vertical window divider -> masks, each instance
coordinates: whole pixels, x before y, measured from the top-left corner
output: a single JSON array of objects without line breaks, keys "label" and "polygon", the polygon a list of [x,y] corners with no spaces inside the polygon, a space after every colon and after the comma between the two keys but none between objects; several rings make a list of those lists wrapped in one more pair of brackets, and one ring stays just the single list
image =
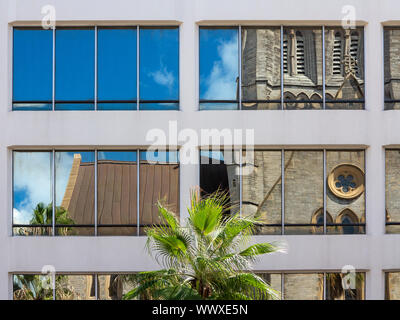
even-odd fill
[{"label": "vertical window divider", "polygon": [[137,154],[137,180],[136,178],[137,184],[137,236],[141,235],[140,234],[140,223],[139,219],[140,215],[140,149],[138,149],[136,150]]},{"label": "vertical window divider", "polygon": [[326,69],[325,50],[325,27],[323,24],[322,29],[322,83],[323,89],[322,87],[323,103],[323,107],[324,111],[326,109],[325,86],[326,83],[325,82],[326,72],[325,67]]},{"label": "vertical window divider", "polygon": [[241,71],[242,63],[242,49],[241,38],[242,40],[241,33],[241,25],[239,25],[238,28],[238,47],[239,51],[238,58],[239,58],[238,65],[239,69],[238,76],[239,74],[238,85],[238,94],[239,104],[238,109],[241,110],[242,110],[242,90],[241,92],[242,84],[242,69]]},{"label": "vertical window divider", "polygon": [[55,61],[56,63],[55,54],[55,49],[56,43],[55,45],[56,37],[56,28],[57,27],[53,26],[52,31],[52,38],[53,42],[52,47],[52,111],[56,110],[55,109]]},{"label": "vertical window divider", "polygon": [[98,300],[99,296],[98,298],[98,275],[99,274],[95,273],[93,279],[94,277],[95,285],[94,283],[95,295],[95,300]]},{"label": "vertical window divider", "polygon": [[[137,75],[136,73],[137,87],[137,91],[136,106],[136,110],[139,110],[139,98],[140,90],[139,86],[140,76],[139,74],[140,70],[140,47],[139,49],[140,43],[140,27],[139,24],[136,28],[137,34],[137,39],[136,58],[136,68]],[[139,152],[137,155],[137,160],[139,160]]]},{"label": "vertical window divider", "polygon": [[57,300],[56,299],[56,275],[53,271],[51,274],[52,290],[53,301]]},{"label": "vertical window divider", "polygon": [[284,300],[284,278],[285,274],[283,273],[281,273],[281,300]]},{"label": "vertical window divider", "polygon": [[327,281],[326,276],[326,272],[324,272],[323,275],[323,300],[326,300],[326,287]]},{"label": "vertical window divider", "polygon": [[283,105],[284,100],[283,93],[284,89],[283,78],[284,74],[283,69],[284,65],[283,52],[283,25],[281,25],[280,28],[280,54],[281,52],[280,59],[280,67],[281,85],[281,110],[284,110],[284,103]]},{"label": "vertical window divider", "polygon": [[284,235],[284,230],[285,212],[285,166],[285,157],[284,155],[285,153],[283,148],[281,151],[281,225],[282,231],[281,229],[281,234]]},{"label": "vertical window divider", "polygon": [[242,167],[243,159],[242,155],[243,151],[242,146],[239,150],[239,214],[242,218],[242,191],[243,185],[242,187],[243,180],[243,176],[242,178],[243,172]]},{"label": "vertical window divider", "polygon": [[99,235],[98,234],[98,225],[97,227],[98,221],[98,197],[98,189],[97,185],[98,177],[98,169],[97,165],[98,155],[98,151],[96,148],[95,153],[94,173],[94,193],[95,191],[94,198],[94,213],[95,219],[94,223],[95,227],[95,236]]},{"label": "vertical window divider", "polygon": [[326,184],[326,149],[324,149],[323,152],[323,217],[324,221],[323,232],[325,235],[327,232],[326,221],[327,223],[326,214],[326,191],[327,193]]},{"label": "vertical window divider", "polygon": [[98,63],[97,59],[98,53],[98,29],[96,24],[95,29],[95,41],[94,48],[95,46],[94,67],[94,82],[95,80],[94,87],[94,107],[96,112],[98,110],[97,105],[97,91],[98,93],[97,87],[98,83],[97,82],[97,75]]},{"label": "vertical window divider", "polygon": [[52,163],[51,167],[52,173],[52,178],[51,185],[52,191],[51,189],[52,195],[52,236],[55,236],[55,229],[56,211],[56,202],[55,204],[56,198],[56,188],[55,183],[56,179],[55,160],[55,151],[56,150],[52,149]]}]

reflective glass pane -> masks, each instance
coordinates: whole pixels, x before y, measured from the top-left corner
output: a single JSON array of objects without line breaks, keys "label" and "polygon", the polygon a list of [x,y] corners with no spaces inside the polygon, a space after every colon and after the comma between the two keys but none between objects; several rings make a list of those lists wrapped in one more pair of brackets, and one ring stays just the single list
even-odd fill
[{"label": "reflective glass pane", "polygon": [[259,220],[260,224],[257,228],[257,234],[281,234],[281,194],[282,190],[281,177],[281,168],[282,164],[281,157],[281,151],[249,151],[243,152],[242,161],[242,214],[245,216],[253,216]]},{"label": "reflective glass pane", "polygon": [[323,84],[322,75],[322,62],[322,28],[297,28],[290,27],[284,28],[283,41],[283,50],[284,68],[283,72],[284,76],[284,109],[322,109],[323,104],[322,89]]},{"label": "reflective glass pane", "polygon": [[400,28],[385,28],[384,33],[384,75],[385,97],[385,109],[400,109],[400,41],[399,43],[400,35]]},{"label": "reflective glass pane", "polygon": [[98,294],[98,300],[123,300],[125,294],[126,294],[135,288],[131,281],[129,280],[130,276],[129,274],[111,274],[107,275],[99,275],[98,278],[99,285]]},{"label": "reflective glass pane", "polygon": [[137,171],[136,152],[126,151],[98,151],[97,179],[98,191],[97,203],[98,217],[98,235],[137,235]]},{"label": "reflective glass pane", "polygon": [[145,228],[160,223],[157,205],[158,200],[162,202],[173,212],[179,217],[179,154],[175,151],[142,151],[140,154],[140,175],[139,179],[140,183],[140,198],[139,202],[140,206],[139,218],[141,235],[145,235]]},{"label": "reflective glass pane", "polygon": [[57,211],[56,222],[56,226],[59,225],[56,230],[57,235],[94,235],[94,174],[94,152],[68,151],[70,152],[56,152],[55,157],[55,163],[56,177],[55,181],[56,195],[56,207]]},{"label": "reflective glass pane", "polygon": [[388,300],[400,300],[400,272],[389,272],[385,273],[385,299]]},{"label": "reflective glass pane", "polygon": [[95,275],[56,275],[56,300],[96,300],[95,287]]},{"label": "reflective glass pane", "polygon": [[281,95],[281,75],[280,67],[281,63],[280,34],[280,28],[267,28],[243,27],[241,36],[242,46],[242,110],[249,110],[272,109],[280,109]]},{"label": "reflective glass pane", "polygon": [[[13,235],[52,235],[52,152],[23,152],[15,151],[13,154],[13,225],[28,225],[13,228]],[[39,227],[44,224],[47,227]]]},{"label": "reflective glass pane", "polygon": [[39,275],[29,274],[21,274],[17,275],[13,275],[13,300],[53,300],[52,279],[50,276]]},{"label": "reflective glass pane", "polygon": [[52,110],[52,71],[53,37],[52,30],[34,29],[24,29],[14,28],[13,45],[13,108],[21,110]]},{"label": "reflective glass pane", "polygon": [[284,274],[284,300],[323,300],[324,298],[323,288],[324,284],[323,273],[311,273],[307,274]]},{"label": "reflective glass pane", "polygon": [[[276,291],[280,299],[282,299],[282,293],[281,295],[282,287],[282,275],[278,273],[257,273],[259,272],[255,273],[262,278],[272,289]],[[266,293],[265,298],[266,300],[272,298],[267,294]]]},{"label": "reflective glass pane", "polygon": [[326,89],[326,109],[364,109],[364,32],[363,28],[349,29],[344,29],[340,27],[327,27],[325,30],[325,37]]},{"label": "reflective glass pane", "polygon": [[359,151],[326,151],[326,158],[327,191],[326,200],[327,211],[333,221],[333,226],[327,225],[327,233],[344,234],[360,234],[365,233],[365,226],[353,225],[365,223],[365,167],[364,150]]},{"label": "reflective glass pane", "polygon": [[[321,229],[310,225],[317,222],[314,221],[316,215],[323,207],[323,189],[324,184],[323,177],[323,151],[285,151],[285,171],[284,175],[285,185],[285,234],[309,234],[320,233]],[[297,225],[290,226],[290,224],[301,224]]]},{"label": "reflective glass pane", "polygon": [[[120,28],[116,29],[106,28],[100,28],[98,31],[98,90],[98,110],[119,110],[136,109],[136,102],[131,100],[136,100],[137,94],[137,32],[136,28]],[[125,104],[124,101],[130,101]]]},{"label": "reflective glass pane", "polygon": [[[400,189],[399,185],[400,177],[400,150],[386,150],[385,170],[386,170],[385,180],[386,184],[386,233],[400,233]],[[399,223],[399,225],[390,225],[390,223]]]},{"label": "reflective glass pane", "polygon": [[225,193],[228,198],[229,203],[225,204],[231,208],[228,212],[236,212],[239,210],[240,184],[239,151],[225,150],[200,150],[200,187],[202,196],[206,196],[216,192]]},{"label": "reflective glass pane", "polygon": [[95,49],[94,45],[95,39],[94,29],[86,28],[88,29],[56,29],[56,110],[90,110],[94,109],[94,82],[95,64],[94,60],[95,56]]},{"label": "reflective glass pane", "polygon": [[[173,110],[178,110],[179,90],[179,29],[174,27],[172,28],[150,28],[140,27],[140,86],[139,90],[140,94],[140,109],[149,110],[160,110],[164,109]],[[160,102],[165,101],[170,102],[171,99],[173,101],[169,104],[154,103],[154,101]],[[146,100],[152,106],[147,106]]]},{"label": "reflective glass pane", "polygon": [[358,272],[353,274],[331,273],[326,273],[326,300],[365,300],[365,273],[360,273]]},{"label": "reflective glass pane", "polygon": [[239,49],[238,42],[238,28],[200,28],[200,109],[238,109],[239,77],[239,62],[238,53]]}]

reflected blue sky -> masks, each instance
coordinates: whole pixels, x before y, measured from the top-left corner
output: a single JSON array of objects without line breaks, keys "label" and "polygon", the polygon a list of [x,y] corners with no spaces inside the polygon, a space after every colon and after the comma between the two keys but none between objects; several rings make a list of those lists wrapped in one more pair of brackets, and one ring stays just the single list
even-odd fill
[{"label": "reflected blue sky", "polygon": [[[56,30],[55,57],[55,97],[57,110],[94,110],[95,62],[95,30],[91,28],[61,28]],[[32,29],[22,30],[15,28],[14,33],[14,100],[28,102],[23,104],[15,104],[13,109],[24,110],[51,110],[51,104],[37,104],[28,103],[33,101],[52,100],[52,30],[38,30]],[[98,28],[98,55],[97,64],[98,78],[97,97],[99,101],[137,100],[137,27],[132,28]],[[142,27],[140,33],[140,99],[144,101],[171,100],[179,100],[179,28],[152,28]],[[125,103],[98,103],[98,110],[134,110],[138,107],[134,102]],[[140,106],[141,110],[179,110],[179,103],[157,103],[153,102]]]},{"label": "reflected blue sky", "polygon": [[239,72],[238,49],[238,28],[224,28],[220,29],[216,28],[200,28],[200,99],[209,100],[235,100],[237,96],[237,81]]},{"label": "reflected blue sky", "polygon": [[94,100],[94,61],[95,51],[94,44],[95,36],[94,29],[56,29],[56,100],[76,101],[83,100]]},{"label": "reflected blue sky", "polygon": [[170,162],[175,163],[179,162],[179,151],[141,151],[140,154],[140,161],[159,162]]},{"label": "reflected blue sky", "polygon": [[179,100],[179,28],[168,29],[140,28],[140,100]]},{"label": "reflected blue sky", "polygon": [[135,151],[98,151],[98,160],[122,161],[127,162],[134,162],[137,160],[137,156]]},{"label": "reflected blue sky", "polygon": [[13,101],[52,101],[52,50],[53,43],[52,34],[52,30],[30,29],[21,29],[15,28],[13,38],[13,92]]},{"label": "reflected blue sky", "polygon": [[132,100],[136,99],[137,93],[137,28],[127,29],[110,29],[98,29],[98,100]]},{"label": "reflected blue sky", "polygon": [[51,152],[14,152],[13,157],[13,224],[28,224],[33,216],[32,214],[35,207],[42,202],[45,206],[51,203],[51,179],[52,175],[51,170]]}]

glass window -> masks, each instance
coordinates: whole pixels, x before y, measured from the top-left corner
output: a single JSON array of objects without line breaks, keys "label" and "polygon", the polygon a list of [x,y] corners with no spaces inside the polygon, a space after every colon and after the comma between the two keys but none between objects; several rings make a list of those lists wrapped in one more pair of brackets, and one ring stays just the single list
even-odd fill
[{"label": "glass window", "polygon": [[323,273],[305,273],[303,274],[284,274],[284,300],[324,300],[324,278]]},{"label": "glass window", "polygon": [[322,89],[323,85],[322,76],[322,28],[284,28],[283,38],[284,44],[284,66],[283,79],[284,91],[283,96],[285,109],[323,109]]},{"label": "glass window", "polygon": [[388,300],[400,300],[400,272],[386,272],[385,275],[385,299]]},{"label": "glass window", "polygon": [[52,76],[53,36],[52,30],[46,30],[35,28],[14,28],[13,33],[13,110],[52,110]]},{"label": "glass window", "polygon": [[385,109],[400,109],[400,43],[398,40],[400,36],[400,28],[384,28],[384,77],[385,99]]},{"label": "glass window", "polygon": [[340,27],[327,27],[325,30],[325,62],[326,86],[325,90],[326,94],[326,109],[364,109],[364,37],[363,28],[349,29],[344,29]]},{"label": "glass window", "polygon": [[128,151],[98,151],[97,175],[98,193],[97,199],[98,231],[99,235],[137,235],[137,171],[136,152]]},{"label": "glass window", "polygon": [[27,152],[13,151],[13,235],[52,235],[52,156],[51,152]]},{"label": "glass window", "polygon": [[200,110],[233,110],[238,109],[239,79],[239,58],[238,53],[239,49],[238,38],[238,28],[232,27],[220,28],[200,27],[200,34]]},{"label": "glass window", "polygon": [[242,179],[242,214],[245,216],[249,215],[259,219],[260,224],[257,228],[257,234],[281,234],[282,230],[281,225],[282,205],[281,201],[282,189],[282,183],[281,168],[282,164],[281,157],[281,151],[250,151],[243,152]]},{"label": "glass window", "polygon": [[96,300],[96,291],[95,287],[96,275],[56,275],[56,300]]},{"label": "glass window", "polygon": [[18,274],[13,276],[13,300],[53,300],[52,279],[51,277],[43,275],[27,274]]},{"label": "glass window", "polygon": [[400,190],[399,186],[400,176],[400,150],[386,150],[386,175],[385,173],[386,179],[386,233],[400,233]]},{"label": "glass window", "polygon": [[158,209],[156,205],[159,200],[167,205],[169,209],[179,217],[179,153],[176,151],[140,151],[140,164],[139,169],[140,173],[139,180],[140,199],[139,201],[140,207],[139,216],[140,228],[139,230],[141,235],[145,235],[145,228],[160,223]]},{"label": "glass window", "polygon": [[281,76],[280,72],[281,58],[280,28],[252,27],[243,27],[241,36],[242,46],[242,71],[241,75],[242,83],[242,110],[277,109],[281,109]]},{"label": "glass window", "polygon": [[[266,272],[258,273],[257,271],[256,275],[257,275],[263,279],[267,284],[279,294],[280,299],[282,299],[282,275],[279,273],[264,273]],[[266,293],[265,298],[266,300],[270,298]]]},{"label": "glass window", "polygon": [[125,294],[126,294],[135,288],[132,281],[129,280],[131,275],[127,274],[111,274],[107,275],[99,275],[98,278],[99,287],[98,292],[98,300],[123,300]]},{"label": "glass window", "polygon": [[94,201],[95,189],[94,152],[90,151],[85,152],[77,151],[55,152],[55,173],[56,177],[55,182],[55,200],[58,220],[56,218],[56,235],[94,235]]},{"label": "glass window", "polygon": [[94,110],[94,90],[95,81],[94,77],[95,71],[95,34],[93,28],[70,28],[66,29],[56,29],[56,86],[55,90],[56,110]]},{"label": "glass window", "polygon": [[326,300],[365,300],[365,273],[356,272],[352,274],[334,273],[326,273]]},{"label": "glass window", "polygon": [[319,230],[312,227],[311,225],[314,214],[323,208],[323,193],[324,189],[323,172],[323,151],[284,151],[285,167],[284,179],[285,183],[284,189],[285,193],[284,203],[285,207],[285,234],[304,234],[313,233]]},{"label": "glass window", "polygon": [[140,94],[140,104],[139,108],[142,110],[179,110],[179,29],[176,27],[153,28],[147,27],[140,27],[140,86],[139,90]]},{"label": "glass window", "polygon": [[97,89],[98,93],[98,104],[97,108],[100,110],[136,110],[137,88],[137,29],[135,28],[99,28],[97,41],[98,59],[97,63],[98,75]]},{"label": "glass window", "polygon": [[200,150],[200,187],[202,196],[206,196],[218,192],[226,194],[227,200],[230,202],[225,204],[230,208],[229,213],[233,213],[239,211],[240,185],[239,151],[225,150]]},{"label": "glass window", "polygon": [[326,200],[327,210],[330,214],[334,222],[330,225],[327,225],[327,233],[344,234],[352,234],[365,233],[365,203],[365,189],[364,174],[365,168],[364,151],[326,151],[326,158],[327,189]]}]

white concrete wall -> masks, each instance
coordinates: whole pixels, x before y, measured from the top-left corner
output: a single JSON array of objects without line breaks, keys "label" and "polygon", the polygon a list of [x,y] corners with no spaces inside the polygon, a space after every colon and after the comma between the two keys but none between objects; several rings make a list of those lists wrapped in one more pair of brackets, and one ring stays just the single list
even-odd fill
[{"label": "white concrete wall", "polygon": [[[152,128],[168,129],[168,120],[178,120],[178,129],[187,128],[243,128],[255,129],[255,142],[258,147],[298,146],[317,147],[366,147],[366,209],[367,235],[259,236],[255,241],[286,240],[289,246],[288,254],[276,254],[265,257],[254,268],[258,270],[339,270],[348,263],[361,270],[367,270],[366,299],[384,299],[383,269],[400,269],[400,256],[397,252],[400,244],[400,235],[384,235],[385,192],[384,187],[384,145],[400,146],[400,111],[383,111],[383,44],[382,24],[400,24],[400,4],[398,0],[334,0],[330,1],[312,0],[281,0],[277,1],[255,0],[117,0],[110,1],[84,0],[0,0],[0,299],[11,298],[10,272],[39,272],[44,264],[52,264],[60,272],[133,271],[158,268],[143,250],[145,238],[132,237],[67,237],[63,238],[39,237],[19,238],[11,236],[11,148],[41,146],[50,147],[83,146],[90,148],[98,146],[147,146],[146,132]],[[11,112],[11,25],[39,24],[42,18],[41,7],[47,4],[55,5],[59,25],[106,24],[180,24],[180,91],[181,111],[136,111],[96,112],[92,111],[48,112]],[[340,24],[342,5],[355,5],[357,22],[365,25],[366,111],[198,111],[198,24],[289,25],[310,24],[319,25]],[[189,187],[198,184],[198,166],[181,166],[181,216],[185,215]]]}]

